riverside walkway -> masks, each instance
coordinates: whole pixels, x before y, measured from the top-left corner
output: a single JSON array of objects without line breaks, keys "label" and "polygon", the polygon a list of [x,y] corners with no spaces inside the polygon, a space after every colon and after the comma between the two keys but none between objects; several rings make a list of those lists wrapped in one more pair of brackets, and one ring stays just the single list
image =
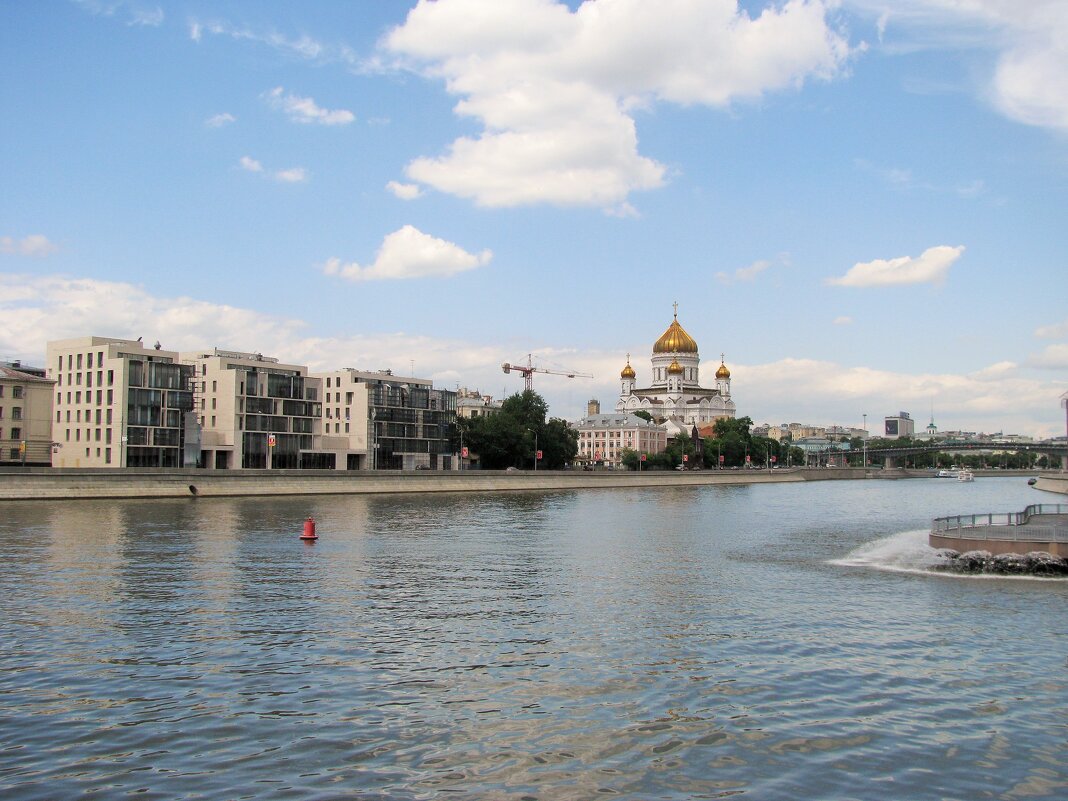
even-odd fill
[{"label": "riverside walkway", "polygon": [[994,555],[1013,553],[1022,554],[1041,550],[1059,557],[1068,557],[1068,504],[1037,504],[1028,506],[1023,512],[964,515],[936,518],[932,523],[929,543],[933,548],[960,551],[987,551]]}]

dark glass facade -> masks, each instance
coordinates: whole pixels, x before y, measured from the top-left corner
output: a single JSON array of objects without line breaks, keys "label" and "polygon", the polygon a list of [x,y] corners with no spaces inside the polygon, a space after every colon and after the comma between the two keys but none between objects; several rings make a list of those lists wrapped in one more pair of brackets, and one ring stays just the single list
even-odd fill
[{"label": "dark glass facade", "polygon": [[174,363],[168,359],[161,361],[130,359],[128,366],[129,385],[126,410],[126,467],[183,467],[184,413],[192,411],[192,393],[188,390],[193,374],[193,366]]},{"label": "dark glass facade", "polygon": [[409,387],[403,384],[381,382],[369,386],[369,404],[372,415],[372,436],[371,447],[375,452],[371,463],[378,469],[403,469],[414,464],[426,465],[433,469],[451,469],[450,428],[455,421],[456,393],[422,386]]}]

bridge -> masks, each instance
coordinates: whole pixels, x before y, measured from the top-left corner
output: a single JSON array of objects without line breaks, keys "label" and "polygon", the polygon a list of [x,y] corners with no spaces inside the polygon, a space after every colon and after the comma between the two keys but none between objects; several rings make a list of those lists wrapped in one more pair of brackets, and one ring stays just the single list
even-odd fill
[{"label": "bridge", "polygon": [[1027,452],[1049,456],[1056,455],[1062,460],[1062,465],[1068,454],[1068,444],[1042,443],[985,443],[950,441],[942,441],[937,443],[885,449],[868,449],[868,457],[878,456],[885,459],[884,465],[888,470],[897,466],[897,459],[913,455],[936,453],[997,452],[1010,452],[1014,453]]}]

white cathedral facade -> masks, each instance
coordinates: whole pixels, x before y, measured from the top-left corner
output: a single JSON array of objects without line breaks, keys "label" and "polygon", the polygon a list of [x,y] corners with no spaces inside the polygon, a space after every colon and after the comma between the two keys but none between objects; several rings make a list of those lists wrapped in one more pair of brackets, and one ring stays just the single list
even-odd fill
[{"label": "white cathedral facade", "polygon": [[721,358],[721,363],[715,374],[715,383],[713,389],[700,386],[700,359],[697,342],[679,325],[675,303],[675,316],[669,327],[653,346],[651,361],[651,380],[645,387],[638,387],[637,375],[627,355],[627,363],[621,372],[621,392],[615,411],[632,413],[641,410],[648,411],[655,421],[664,420],[671,428],[688,431],[690,427],[708,425],[721,418],[735,418],[737,409],[731,398],[730,372]]}]

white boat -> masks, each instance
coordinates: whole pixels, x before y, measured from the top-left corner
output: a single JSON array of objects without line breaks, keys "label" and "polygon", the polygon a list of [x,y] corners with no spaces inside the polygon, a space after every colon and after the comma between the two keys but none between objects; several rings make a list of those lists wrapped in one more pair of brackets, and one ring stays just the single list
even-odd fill
[{"label": "white boat", "polygon": [[937,474],[938,478],[939,477],[959,478],[959,471],[956,469],[940,469]]},{"label": "white boat", "polygon": [[961,469],[958,473],[957,477],[958,481],[974,481],[974,474],[970,471],[966,469]]}]

